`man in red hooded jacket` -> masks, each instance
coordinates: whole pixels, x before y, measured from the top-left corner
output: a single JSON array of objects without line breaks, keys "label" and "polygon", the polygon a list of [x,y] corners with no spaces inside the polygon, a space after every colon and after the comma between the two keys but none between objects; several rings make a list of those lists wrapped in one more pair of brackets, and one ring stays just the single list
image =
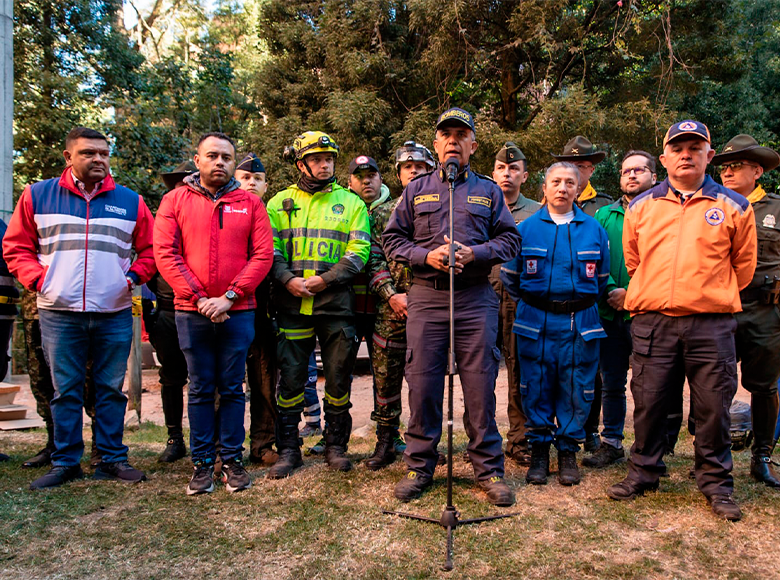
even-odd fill
[{"label": "man in red hooded jacket", "polygon": [[191,495],[214,491],[213,477],[216,452],[214,441],[215,421],[215,392],[220,395],[220,455],[223,463],[222,476],[229,492],[247,489],[252,484],[242,462],[245,403],[243,384],[248,349],[254,337],[255,290],[269,272],[273,259],[273,244],[269,219],[261,199],[242,189],[233,176],[235,169],[235,147],[231,139],[223,133],[209,133],[201,137],[194,160],[199,171],[185,178],[185,185],[165,194],[157,214],[154,233],[155,245],[154,254],[161,276],[171,285],[175,296],[176,322],[180,345],[187,361],[190,378],[188,402],[191,454],[195,469],[186,492]]}]

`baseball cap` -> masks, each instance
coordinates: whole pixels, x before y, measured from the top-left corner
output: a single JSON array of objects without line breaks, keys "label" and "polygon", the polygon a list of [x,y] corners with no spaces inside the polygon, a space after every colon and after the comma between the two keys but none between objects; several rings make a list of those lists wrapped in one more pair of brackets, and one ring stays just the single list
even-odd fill
[{"label": "baseball cap", "polygon": [[711,143],[710,133],[708,128],[702,123],[691,120],[686,120],[672,125],[668,130],[663,141],[663,148],[670,142],[685,136],[695,136],[704,140],[708,143]]},{"label": "baseball cap", "polygon": [[349,174],[351,175],[362,170],[372,170],[378,173],[380,172],[376,161],[372,158],[361,154],[352,160],[349,165]]},{"label": "baseball cap", "polygon": [[447,110],[440,115],[435,126],[437,130],[443,126],[458,124],[464,125],[475,132],[475,125],[473,117],[471,114],[460,108],[454,107]]}]

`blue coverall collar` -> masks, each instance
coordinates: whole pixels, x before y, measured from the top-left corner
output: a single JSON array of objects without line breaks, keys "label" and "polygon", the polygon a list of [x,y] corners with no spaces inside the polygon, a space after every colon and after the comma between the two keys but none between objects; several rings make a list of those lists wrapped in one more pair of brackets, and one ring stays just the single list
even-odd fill
[{"label": "blue coverall collar", "polygon": [[[573,206],[574,216],[571,222],[580,222],[584,221],[586,214],[576,204]],[[540,217],[545,221],[552,223],[554,223],[550,215],[549,209],[546,204],[541,207],[540,213]]]}]

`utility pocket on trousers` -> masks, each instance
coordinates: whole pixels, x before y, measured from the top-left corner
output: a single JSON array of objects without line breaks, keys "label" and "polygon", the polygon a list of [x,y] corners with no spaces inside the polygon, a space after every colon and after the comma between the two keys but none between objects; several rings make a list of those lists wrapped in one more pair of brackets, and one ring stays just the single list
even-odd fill
[{"label": "utility pocket on trousers", "polygon": [[653,327],[640,326],[633,323],[631,331],[632,337],[633,352],[640,355],[647,356],[651,354]]},{"label": "utility pocket on trousers", "polygon": [[540,355],[540,346],[541,340],[537,339],[531,339],[520,335],[516,335],[518,356],[533,359],[538,359]]}]

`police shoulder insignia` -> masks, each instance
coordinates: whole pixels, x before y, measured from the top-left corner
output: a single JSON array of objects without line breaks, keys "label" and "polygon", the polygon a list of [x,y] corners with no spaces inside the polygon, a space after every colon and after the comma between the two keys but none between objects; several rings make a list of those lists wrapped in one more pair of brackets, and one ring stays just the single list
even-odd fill
[{"label": "police shoulder insignia", "polygon": [[417,205],[421,203],[430,202],[437,202],[441,200],[439,194],[425,194],[423,195],[419,195],[414,198],[414,205]]},{"label": "police shoulder insignia", "polygon": [[490,197],[478,196],[471,196],[471,195],[467,197],[467,202],[482,205],[489,208],[492,206],[492,200]]},{"label": "police shoulder insignia", "polygon": [[332,206],[332,210],[334,214],[338,215],[342,215],[343,214],[345,209],[343,204],[336,204]]},{"label": "police shoulder insignia", "polygon": [[776,225],[776,219],[774,215],[772,214],[767,214],[764,218],[762,223],[763,227],[770,228],[774,228]]},{"label": "police shoulder insignia", "polygon": [[711,208],[706,211],[704,216],[705,220],[709,225],[714,226],[721,224],[725,218],[725,214],[723,210],[719,208],[715,207],[716,208]]}]

